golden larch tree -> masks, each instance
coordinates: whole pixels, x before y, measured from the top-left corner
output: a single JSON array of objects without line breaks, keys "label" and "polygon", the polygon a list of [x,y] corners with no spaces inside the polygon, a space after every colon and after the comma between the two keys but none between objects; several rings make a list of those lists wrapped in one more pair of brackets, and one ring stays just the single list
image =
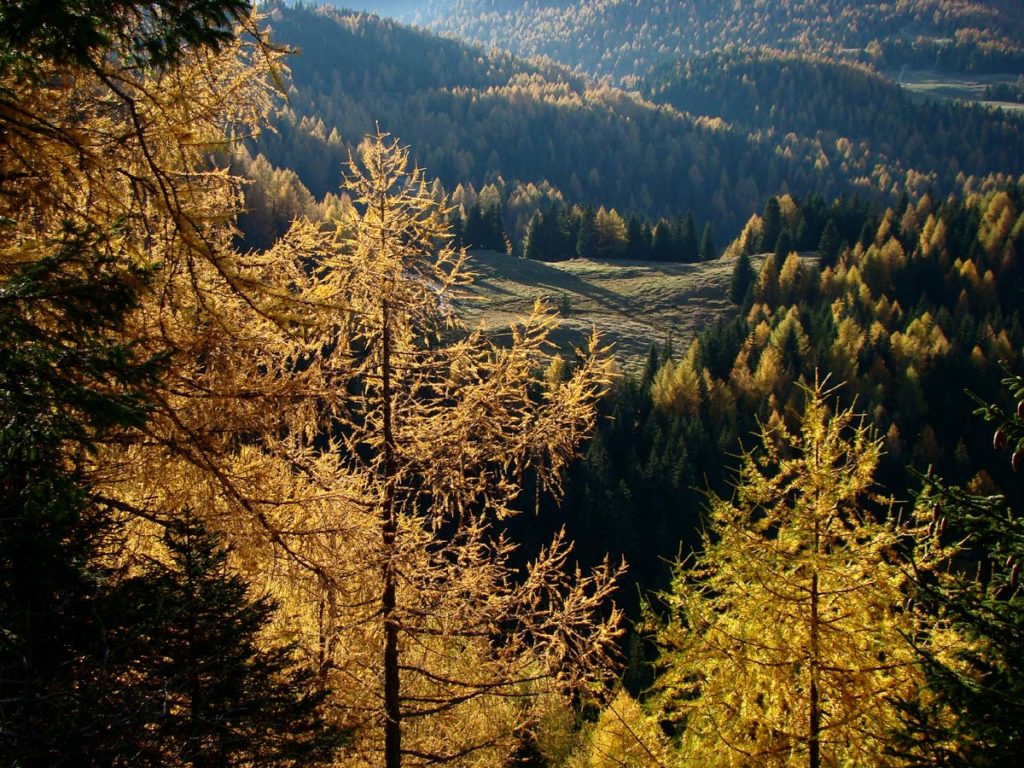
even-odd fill
[{"label": "golden larch tree", "polygon": [[464,279],[463,255],[446,247],[443,213],[416,172],[407,173],[405,151],[379,137],[365,146],[361,171],[350,178],[358,214],[334,227],[300,220],[268,250],[243,252],[234,247],[234,223],[242,208],[242,181],[218,165],[216,151],[255,131],[273,109],[281,57],[248,13],[226,20],[218,46],[175,49],[173,65],[144,66],[129,47],[73,60],[39,59],[31,79],[15,66],[0,68],[0,161],[3,178],[0,277],[4,278],[86,236],[98,257],[139,278],[138,303],[124,321],[125,340],[142,360],[151,355],[164,361],[163,374],[145,394],[150,406],[145,424],[107,435],[81,468],[98,499],[124,516],[125,546],[110,557],[129,562],[139,554],[160,556],[161,529],[188,507],[232,543],[233,566],[281,605],[274,630],[316,662],[321,687],[333,686],[332,718],[355,729],[353,762],[435,761],[497,763],[531,719],[530,703],[542,695],[567,693],[603,665],[616,633],[616,611],[600,612],[612,583],[612,568],[587,576],[570,572],[568,547],[560,537],[524,569],[512,567],[514,546],[499,529],[528,480],[557,492],[559,473],[590,426],[606,374],[600,356],[584,353],[573,377],[543,387],[533,373],[546,364],[553,317],[541,310],[526,320],[504,347],[455,326],[450,291]]},{"label": "golden larch tree", "polygon": [[672,616],[661,632],[663,674],[658,685],[663,715],[681,727],[680,756],[710,766],[845,766],[882,764],[886,740],[900,718],[895,702],[909,695],[920,680],[903,633],[912,630],[912,618],[904,611],[905,579],[897,551],[903,528],[887,516],[887,503],[873,490],[872,479],[880,454],[880,444],[850,410],[829,409],[830,392],[820,383],[808,389],[798,432],[787,428],[781,419],[762,431],[760,448],[743,454],[733,499],[712,497],[703,551],[692,564],[678,567],[672,592],[665,596]]},{"label": "golden larch tree", "polygon": [[587,576],[569,571],[569,547],[560,535],[524,569],[514,566],[515,545],[502,533],[502,523],[523,501],[525,482],[558,493],[560,473],[593,423],[595,400],[606,384],[606,363],[593,344],[567,378],[544,380],[538,375],[553,359],[548,337],[557,316],[539,306],[501,344],[459,326],[455,312],[459,289],[469,282],[464,251],[451,248],[446,207],[438,203],[420,169],[408,169],[408,151],[380,132],[364,141],[349,169],[345,186],[354,203],[349,220],[337,222],[334,252],[313,264],[316,301],[337,308],[336,323],[322,340],[347,398],[331,426],[331,454],[338,456],[350,496],[336,511],[349,533],[331,542],[330,559],[345,564],[346,576],[314,579],[317,646],[332,649],[321,660],[359,734],[356,764],[501,764],[530,720],[531,701],[572,691],[584,680],[605,671],[616,634],[617,613],[600,614],[616,575],[608,565]]}]

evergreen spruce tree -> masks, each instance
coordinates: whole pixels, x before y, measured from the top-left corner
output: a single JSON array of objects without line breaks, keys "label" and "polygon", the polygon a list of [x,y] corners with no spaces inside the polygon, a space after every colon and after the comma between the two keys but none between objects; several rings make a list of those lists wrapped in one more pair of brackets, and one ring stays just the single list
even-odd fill
[{"label": "evergreen spruce tree", "polygon": [[117,752],[116,718],[102,704],[109,695],[108,635],[127,620],[111,609],[117,602],[115,586],[101,556],[117,546],[115,512],[91,490],[85,467],[98,442],[143,424],[147,410],[146,389],[158,372],[159,360],[138,359],[132,344],[119,338],[124,315],[133,305],[145,274],[98,255],[92,235],[69,230],[53,255],[16,270],[0,286],[0,527],[0,763],[27,767],[94,764],[104,752]]},{"label": "evergreen spruce tree", "polygon": [[780,205],[777,198],[771,197],[767,202],[762,217],[761,233],[758,243],[757,251],[761,253],[773,251],[783,228]]},{"label": "evergreen spruce tree", "polygon": [[713,228],[709,221],[705,226],[701,240],[698,256],[698,260],[702,262],[710,261],[716,258],[717,252],[714,240]]},{"label": "evergreen spruce tree", "polygon": [[308,766],[329,763],[344,733],[324,723],[322,707],[326,692],[317,685],[311,670],[296,663],[292,644],[260,645],[260,633],[270,622],[276,607],[269,599],[251,597],[246,583],[229,569],[228,554],[217,539],[187,508],[165,533],[166,558],[152,559],[144,572],[126,585],[127,599],[138,615],[135,636],[128,641],[134,648],[127,675],[131,680],[131,702],[139,713],[138,750],[132,765],[163,766],[171,763],[203,768],[238,766]]},{"label": "evergreen spruce tree", "polygon": [[544,237],[544,217],[540,210],[535,210],[528,222],[523,239],[523,257],[532,260],[547,260],[548,254],[545,248]]},{"label": "evergreen spruce tree", "polygon": [[789,254],[793,249],[792,239],[788,230],[783,230],[779,236],[773,250],[775,263],[780,269],[785,262]]},{"label": "evergreen spruce tree", "polygon": [[652,343],[649,348],[641,379],[641,386],[649,390],[650,386],[663,363],[669,358],[666,353],[664,360],[659,354],[658,349],[656,344]]},{"label": "evergreen spruce tree", "polygon": [[477,201],[469,210],[462,236],[465,246],[469,248],[477,248],[504,252],[506,248],[500,206],[496,203],[483,205]]},{"label": "evergreen spruce tree", "polygon": [[669,262],[674,260],[675,254],[674,242],[672,235],[671,226],[664,220],[660,220],[657,224],[654,229],[651,247],[651,259],[661,262]]},{"label": "evergreen spruce tree", "polygon": [[474,203],[467,213],[465,224],[462,234],[462,238],[464,245],[468,248],[484,248],[488,238],[484,222],[482,209],[479,203]]},{"label": "evergreen spruce tree", "polygon": [[500,202],[495,202],[483,207],[483,221],[484,233],[482,243],[482,247],[502,253],[506,252],[506,242]]},{"label": "evergreen spruce tree", "polygon": [[[894,740],[892,752],[914,766],[1015,766],[1024,747],[1024,601],[1020,587],[1020,564],[1024,557],[1024,517],[1002,496],[983,496],[928,477],[918,501],[919,514],[932,536],[930,552],[917,564],[914,599],[928,624],[953,637],[953,647],[933,637],[913,638],[928,684],[921,697],[906,706],[903,723]],[[1016,412],[1007,413],[995,405],[983,404],[978,413],[997,425],[993,443],[998,450],[1012,450],[1011,465],[1019,472],[1024,442],[1024,377],[1005,379],[1018,401]]]},{"label": "evergreen spruce tree", "polygon": [[841,236],[837,225],[834,219],[830,217],[827,222],[821,236],[818,246],[818,253],[822,270],[826,267],[834,265],[839,253],[841,246]]},{"label": "evergreen spruce tree", "polygon": [[583,207],[580,218],[579,228],[575,243],[575,254],[581,258],[594,258],[597,252],[598,242],[598,236],[594,209],[589,205]]},{"label": "evergreen spruce tree", "polygon": [[728,295],[731,302],[739,306],[744,305],[757,279],[749,254],[743,251],[738,257],[732,273]]},{"label": "evergreen spruce tree", "polygon": [[686,214],[685,218],[677,220],[678,228],[677,241],[678,259],[685,263],[691,263],[699,260],[699,245],[697,239],[697,230],[692,211]]},{"label": "evergreen spruce tree", "polygon": [[626,235],[626,258],[633,260],[646,260],[650,258],[650,242],[644,231],[644,226],[637,215],[633,214],[629,218],[627,222]]}]

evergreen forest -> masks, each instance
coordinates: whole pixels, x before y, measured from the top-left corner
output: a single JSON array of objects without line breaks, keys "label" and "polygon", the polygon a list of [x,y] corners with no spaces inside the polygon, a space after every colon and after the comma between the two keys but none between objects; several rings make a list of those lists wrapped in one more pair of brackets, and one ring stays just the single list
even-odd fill
[{"label": "evergreen forest", "polygon": [[[1024,170],[1024,19],[1015,0],[779,1],[748,3],[648,0],[371,0],[322,4],[276,0],[11,0],[0,6],[0,767],[665,768],[1016,766],[1024,740]],[[671,309],[700,318],[681,332],[616,347],[606,331],[663,309],[682,280],[693,282]],[[527,299],[502,274],[519,264],[538,280]]]}]

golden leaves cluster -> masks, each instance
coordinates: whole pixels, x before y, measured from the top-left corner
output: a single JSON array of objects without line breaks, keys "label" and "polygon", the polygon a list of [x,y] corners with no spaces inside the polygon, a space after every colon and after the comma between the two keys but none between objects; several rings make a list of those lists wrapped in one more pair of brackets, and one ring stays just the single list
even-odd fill
[{"label": "golden leaves cluster", "polygon": [[[916,619],[905,607],[907,574],[900,564],[899,548],[908,528],[890,517],[887,502],[876,495],[871,481],[880,455],[880,443],[850,409],[832,411],[826,402],[830,394],[820,382],[807,390],[799,431],[787,428],[782,420],[763,429],[758,450],[744,453],[733,499],[712,498],[704,551],[688,570],[679,569],[669,601],[674,617],[660,637],[666,646],[665,674],[659,684],[663,713],[684,723],[681,752],[708,765],[806,765],[812,740],[820,746],[822,765],[881,765],[887,740],[901,720],[896,701],[910,697],[921,682],[914,655],[903,634],[913,632]],[[821,719],[815,724],[811,711],[813,706]]]},{"label": "golden leaves cluster", "polygon": [[[600,616],[617,574],[608,564],[589,575],[570,570],[569,544],[560,536],[524,568],[515,567],[516,547],[501,531],[501,519],[513,514],[527,486],[558,491],[561,472],[594,420],[594,402],[608,380],[596,339],[569,377],[543,385],[536,373],[550,362],[554,314],[539,306],[502,345],[457,323],[457,290],[468,281],[465,253],[450,247],[445,207],[432,198],[422,171],[407,169],[408,152],[382,134],[369,138],[350,167],[346,185],[355,203],[344,222],[295,221],[286,235],[264,252],[240,252],[233,241],[243,182],[221,167],[218,152],[259,127],[274,106],[283,61],[252,17],[218,50],[196,49],[169,67],[147,69],[125,53],[84,64],[44,64],[37,80],[20,82],[7,72],[0,84],[0,227],[0,280],[84,233],[92,249],[139,278],[139,303],[127,320],[125,338],[140,354],[166,359],[165,374],[148,394],[153,407],[146,427],[114,436],[99,448],[89,480],[130,521],[125,560],[159,540],[152,533],[187,506],[231,539],[236,567],[281,604],[276,631],[294,639],[333,693],[333,718],[357,729],[350,764],[374,763],[380,746],[381,577],[387,568],[398,574],[397,605],[409,760],[446,759],[495,764],[531,717],[532,703],[590,681],[604,669],[618,632],[615,609]],[[397,531],[390,546],[381,542],[384,496],[397,504]],[[388,337],[389,382],[384,388],[384,334]]]}]

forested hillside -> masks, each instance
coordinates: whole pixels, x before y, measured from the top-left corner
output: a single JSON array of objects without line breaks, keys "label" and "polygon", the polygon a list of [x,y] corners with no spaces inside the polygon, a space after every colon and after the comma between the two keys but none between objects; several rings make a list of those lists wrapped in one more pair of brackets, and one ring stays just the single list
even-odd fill
[{"label": "forested hillside", "polygon": [[815,56],[760,50],[734,53],[718,53],[686,60],[657,71],[645,82],[644,93],[655,102],[669,104],[693,114],[716,114],[735,127],[779,137],[792,133],[813,140],[828,163],[837,163],[866,174],[883,169],[912,169],[931,176],[939,189],[954,189],[964,176],[982,177],[999,169],[1014,176],[1014,169],[1024,168],[1024,122],[1011,116],[999,116],[984,107],[946,102],[912,100],[902,88],[867,66]]},{"label": "forested hillside", "polygon": [[[1002,72],[1020,70],[1024,29],[1019,5],[1011,0],[966,3],[938,0],[891,3],[859,3],[846,0],[786,0],[742,5],[696,0],[587,0],[546,0],[538,3],[515,0],[432,0],[402,17],[442,32],[508,50],[522,57],[544,56],[595,75],[631,79],[670,59],[705,53],[725,47],[771,47],[804,52],[852,54],[892,68],[910,62],[968,70]],[[369,1],[362,6],[385,14],[397,11],[392,4]]]},{"label": "forested hillside", "polygon": [[[1003,490],[1018,498],[1021,487],[1006,463],[995,462],[989,434],[972,427],[974,402],[963,393],[968,389],[985,399],[997,399],[1003,364],[1014,368],[1024,342],[1020,300],[1024,279],[1017,255],[1024,246],[1024,190],[1016,184],[1007,191],[940,201],[928,196],[882,211],[848,199],[829,206],[795,206],[791,200],[774,201],[748,224],[743,239],[729,247],[740,316],[707,329],[687,349],[653,350],[643,375],[620,385],[604,405],[610,418],[602,423],[566,501],[582,546],[593,558],[608,550],[625,553],[640,582],[663,588],[677,547],[697,545],[704,499],[690,489],[706,485],[725,494],[738,443],[750,440],[759,423],[776,425],[798,411],[803,396],[798,382],[812,382],[816,371],[829,373],[840,387],[837,398],[865,414],[885,445],[877,476],[883,486],[900,495],[916,485],[907,469],[928,470],[983,491]],[[810,265],[790,250],[797,230],[809,227],[821,239],[818,262]],[[770,254],[753,267],[745,254],[764,250]],[[773,239],[780,247],[764,249]]]},{"label": "forested hillside", "polygon": [[[652,216],[673,216],[692,208],[698,220],[713,219],[719,230],[737,229],[744,219],[735,212],[760,208],[764,189],[780,184],[796,163],[715,121],[699,121],[621,91],[594,85],[551,66],[536,68],[504,54],[487,53],[370,17],[280,8],[270,21],[277,38],[303,51],[291,63],[295,90],[290,99],[291,114],[279,123],[279,134],[266,136],[257,147],[273,165],[294,169],[315,197],[338,188],[341,167],[352,144],[377,122],[411,145],[417,159],[451,191],[460,183],[480,191],[490,184],[505,206],[515,198],[542,195]],[[736,176],[746,180],[741,184],[721,183]]]},{"label": "forested hillside", "polygon": [[820,57],[763,51],[698,58],[662,72],[647,85],[649,99],[589,81],[550,64],[529,64],[502,53],[488,52],[365,15],[275,5],[269,21],[276,37],[301,51],[290,61],[294,86],[286,113],[252,151],[263,154],[270,165],[242,169],[275,187],[279,205],[262,202],[264,225],[276,216],[280,233],[290,217],[313,203],[290,179],[269,180],[274,168],[291,170],[316,199],[337,191],[347,153],[376,123],[408,142],[417,161],[435,175],[462,208],[460,224],[467,224],[474,205],[496,209],[495,237],[471,242],[502,250],[505,235],[518,253],[533,212],[575,204],[614,209],[624,222],[635,212],[654,231],[658,220],[693,214],[699,237],[708,222],[719,244],[731,238],[770,195],[788,192],[800,198],[815,194],[827,199],[854,192],[894,201],[901,193],[952,192],[967,184],[981,189],[994,174],[1013,177],[1024,171],[1024,119],[975,108],[916,104],[869,69]]}]

